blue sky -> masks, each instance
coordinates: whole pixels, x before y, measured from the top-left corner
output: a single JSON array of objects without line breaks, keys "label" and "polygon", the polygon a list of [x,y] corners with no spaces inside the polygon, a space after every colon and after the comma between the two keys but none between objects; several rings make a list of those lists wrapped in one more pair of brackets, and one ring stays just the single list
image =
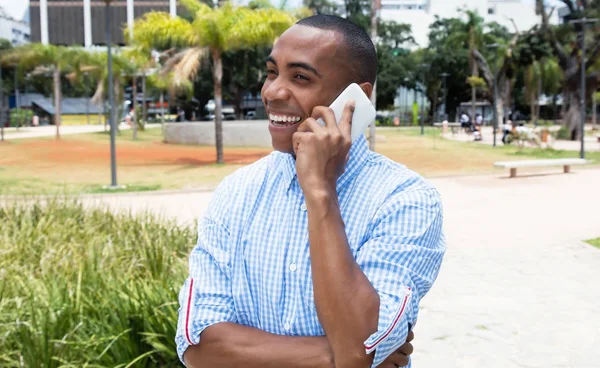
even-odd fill
[{"label": "blue sky", "polygon": [[[14,0],[0,0],[0,7],[4,8],[8,14],[17,19],[22,19],[24,13],[26,9],[29,5],[29,0],[20,1]],[[299,5],[303,2],[300,0],[289,0],[288,3],[290,5]],[[549,3],[554,5],[562,3],[558,0],[545,0]],[[525,0],[523,0],[534,4],[535,0]],[[279,0],[271,0],[278,3],[281,1]]]}]

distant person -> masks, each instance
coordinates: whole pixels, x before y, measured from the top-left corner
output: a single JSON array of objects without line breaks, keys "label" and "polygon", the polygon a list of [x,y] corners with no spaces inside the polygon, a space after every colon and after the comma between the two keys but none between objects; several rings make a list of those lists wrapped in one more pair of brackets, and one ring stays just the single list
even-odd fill
[{"label": "distant person", "polygon": [[503,127],[503,133],[502,142],[506,145],[511,143],[512,139],[512,133],[513,129],[512,120],[509,118],[506,122]]},{"label": "distant person", "polygon": [[469,134],[473,132],[473,125],[470,117],[467,113],[463,111],[460,116],[461,129],[462,128],[463,129]]},{"label": "distant person", "polygon": [[[437,276],[446,249],[442,231],[443,213],[440,195],[432,185],[406,167],[369,150],[364,134],[351,144],[351,128],[354,104],[349,100],[339,122],[328,107],[351,82],[359,84],[366,96],[371,96],[376,78],[377,55],[370,37],[358,26],[343,18],[327,15],[317,15],[301,20],[281,35],[266,62],[267,75],[261,93],[269,121],[268,127],[275,152],[227,177],[216,190],[209,206],[198,225],[198,242],[190,256],[190,273],[179,294],[180,309],[176,340],[179,357],[188,367],[322,367],[394,367],[410,365],[408,356],[412,351],[412,330],[416,322],[421,298],[428,292]],[[323,118],[324,127],[316,121]]]}]

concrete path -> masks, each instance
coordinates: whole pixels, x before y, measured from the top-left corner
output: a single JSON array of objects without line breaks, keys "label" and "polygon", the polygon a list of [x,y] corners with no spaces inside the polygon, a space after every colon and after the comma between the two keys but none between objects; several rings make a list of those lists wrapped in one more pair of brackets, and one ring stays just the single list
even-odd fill
[{"label": "concrete path", "polygon": [[[580,148],[580,141],[575,141],[555,140],[552,146],[555,150],[575,151],[579,152]],[[596,152],[600,151],[600,142],[598,142],[597,138],[593,136],[586,136],[584,142],[584,147],[587,152]],[[473,136],[465,133],[462,131],[454,135],[449,132],[444,134],[444,138],[454,140],[465,142],[473,142]],[[493,145],[493,128],[488,126],[483,128],[483,135],[482,133],[483,140],[475,143],[482,144]],[[497,134],[497,145],[501,146],[503,145],[502,140],[503,133],[500,130]],[[531,147],[528,144],[527,147]]]},{"label": "concrete path", "polygon": [[[508,180],[505,172],[499,171],[497,175],[431,179],[443,195],[448,250],[441,273],[433,289],[422,302],[420,318],[415,330],[416,336],[413,360],[415,368],[573,367],[582,368],[600,367],[600,251],[580,241],[600,236],[600,169],[578,169],[572,174],[561,174],[559,170],[548,169],[549,175],[522,176]],[[115,209],[148,210],[191,224],[205,209],[211,196],[211,192],[172,192],[164,193],[104,196],[86,198],[89,204],[108,205]]]},{"label": "concrete path", "polygon": [[[47,126],[29,127],[18,128],[5,128],[5,139],[7,140],[46,137],[54,137],[56,133],[56,127],[52,125]],[[104,131],[104,125],[66,125],[60,127],[60,135],[67,135],[91,133],[100,132]],[[130,127],[122,123],[119,129],[125,130],[130,129]],[[160,124],[147,124],[147,128],[160,127]]]}]

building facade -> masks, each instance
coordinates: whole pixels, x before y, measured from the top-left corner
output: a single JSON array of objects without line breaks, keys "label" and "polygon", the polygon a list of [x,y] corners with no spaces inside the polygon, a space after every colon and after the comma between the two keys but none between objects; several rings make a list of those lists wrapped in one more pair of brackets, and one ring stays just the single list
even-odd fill
[{"label": "building facade", "polygon": [[123,31],[133,26],[134,19],[150,11],[161,11],[168,12],[174,16],[181,11],[176,0],[113,0],[108,8],[104,0],[30,0],[31,41],[45,44],[66,45],[80,45],[88,48],[93,46],[106,44],[106,12],[110,10],[111,20],[111,37],[112,43],[121,45],[125,43]]},{"label": "building facade", "polygon": [[[461,8],[477,11],[488,22],[496,22],[506,27],[512,32],[514,28],[511,19],[515,22],[519,32],[525,31],[541,22],[540,16],[535,13],[535,0],[382,0],[380,15],[382,20],[411,24],[414,39],[419,47],[426,47],[428,43],[429,26],[435,21],[436,16],[444,18],[459,17]],[[554,25],[558,23],[558,17],[555,12],[551,21]]]},{"label": "building facade", "polygon": [[28,24],[24,21],[15,19],[7,14],[4,9],[0,7],[0,38],[6,39],[10,41],[13,46],[21,45],[30,42],[30,28]]}]

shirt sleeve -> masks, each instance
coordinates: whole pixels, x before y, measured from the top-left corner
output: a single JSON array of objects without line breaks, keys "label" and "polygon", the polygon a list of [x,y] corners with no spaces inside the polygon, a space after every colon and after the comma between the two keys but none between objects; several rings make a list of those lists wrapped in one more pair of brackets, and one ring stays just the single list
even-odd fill
[{"label": "shirt sleeve", "polygon": [[204,217],[200,219],[198,227],[198,239],[197,244],[191,252],[189,260],[189,275],[179,293],[179,316],[176,336],[177,352],[182,364],[184,351],[191,345],[198,344],[200,340],[200,334],[209,326],[222,322],[237,322],[231,288],[231,268],[229,246],[230,234],[226,225],[212,218],[220,218],[227,207],[223,202],[224,196],[217,191]]},{"label": "shirt sleeve", "polygon": [[357,253],[357,262],[380,296],[380,304],[378,328],[364,343],[367,354],[375,353],[373,367],[378,366],[405,342],[409,330],[416,322],[418,311],[418,305],[422,297],[428,292],[436,278],[445,252],[445,245],[442,229],[443,216],[440,196],[434,188],[395,193],[385,204],[375,217],[370,238],[363,244]]}]

